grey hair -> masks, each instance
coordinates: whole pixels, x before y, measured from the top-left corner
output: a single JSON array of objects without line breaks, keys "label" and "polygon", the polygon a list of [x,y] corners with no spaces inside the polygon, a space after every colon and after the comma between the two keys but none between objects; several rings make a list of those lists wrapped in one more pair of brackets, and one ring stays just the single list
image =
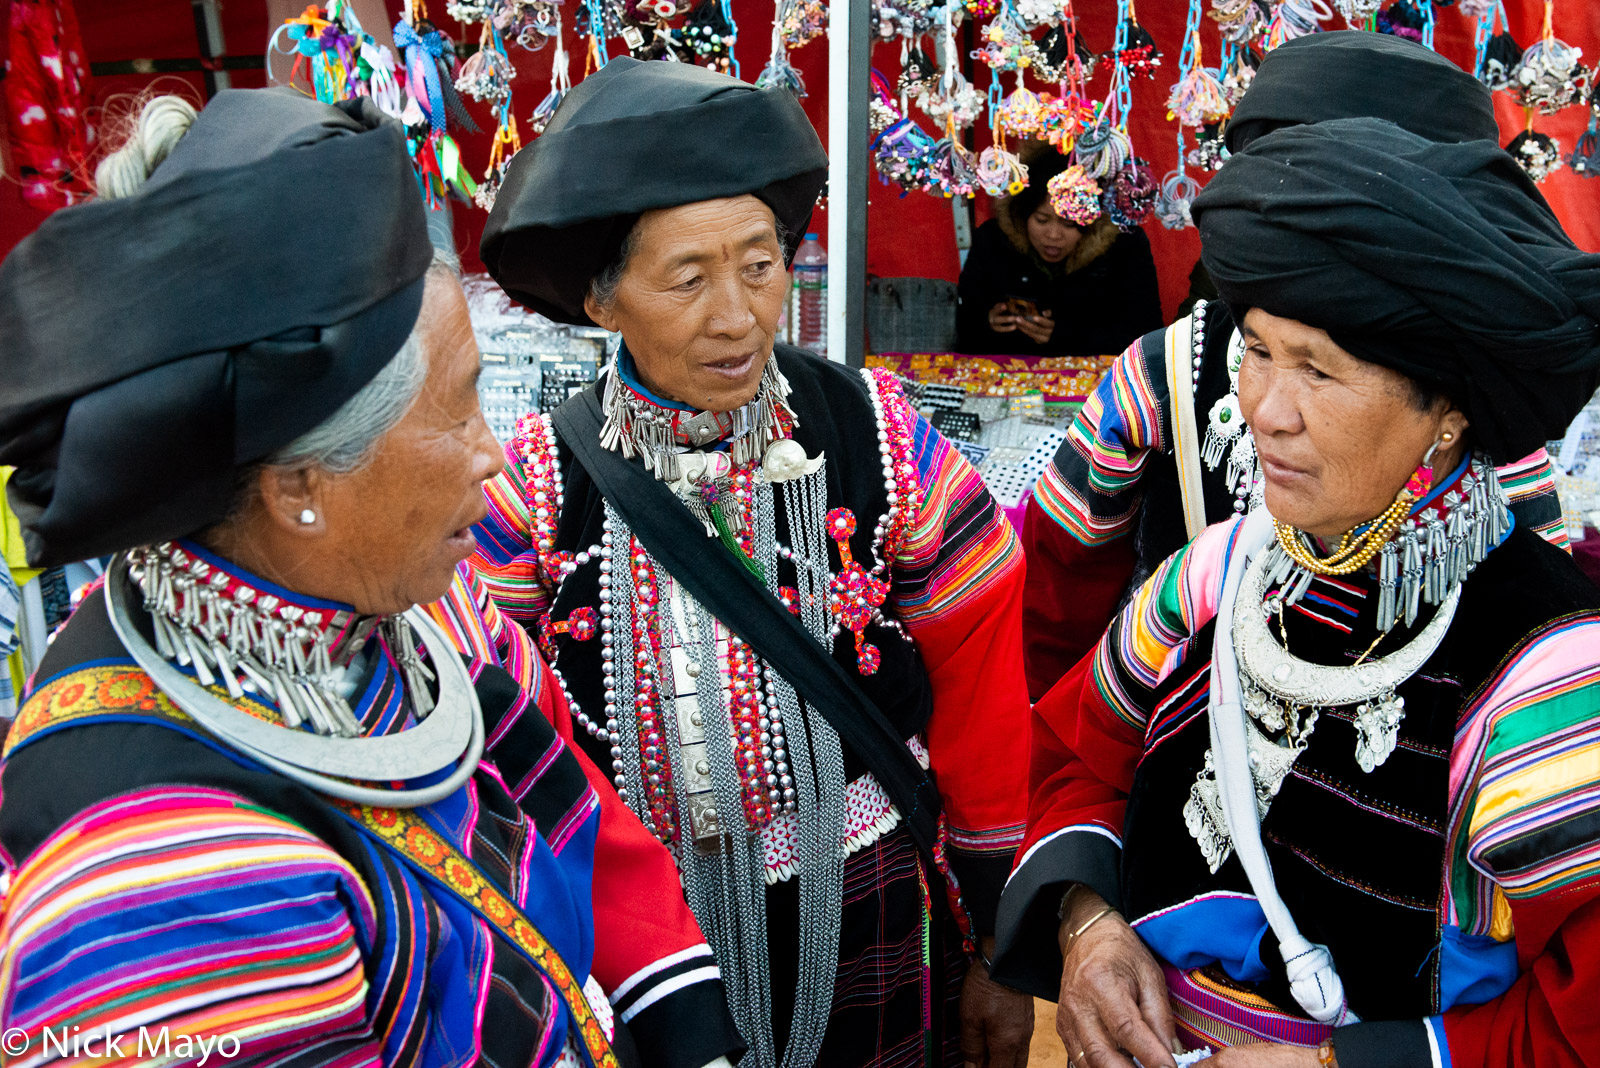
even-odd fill
[{"label": "grey hair", "polygon": [[[638,224],[637,219],[627,232],[615,257],[591,280],[589,293],[596,303],[604,308],[609,308],[615,300],[618,287],[632,257],[637,250],[638,238]],[[793,250],[799,246],[795,236],[774,214],[774,225],[781,252],[787,264]]]},{"label": "grey hair", "polygon": [[[429,370],[421,342],[421,316],[402,346],[376,376],[325,421],[267,457],[265,466],[303,469],[314,467],[336,474],[350,474],[370,459],[378,441],[401,421],[420,393]],[[460,278],[459,262],[453,253],[436,247],[427,273]]]},{"label": "grey hair", "polygon": [[99,199],[119,199],[138,193],[151,174],[168,156],[197,119],[197,110],[186,100],[174,94],[152,97],[142,108],[127,138],[119,148],[102,159],[95,170],[95,185]]}]

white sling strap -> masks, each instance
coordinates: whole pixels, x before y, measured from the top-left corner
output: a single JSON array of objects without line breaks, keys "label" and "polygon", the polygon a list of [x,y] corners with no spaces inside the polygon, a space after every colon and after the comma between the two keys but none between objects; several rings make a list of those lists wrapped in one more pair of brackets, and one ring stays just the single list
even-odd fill
[{"label": "white sling strap", "polygon": [[[1246,727],[1232,634],[1240,588],[1250,559],[1270,545],[1273,539],[1271,516],[1260,508],[1246,518],[1227,564],[1216,619],[1210,683],[1210,732],[1214,767],[1220,799],[1235,852],[1279,944],[1294,998],[1312,1019],[1338,1026],[1359,1022],[1346,1003],[1341,979],[1325,946],[1310,943],[1299,931],[1276,886],[1262,840],[1246,738]],[[1242,611],[1261,610],[1258,605],[1244,605]]]},{"label": "white sling strap", "polygon": [[1187,537],[1191,540],[1205,529],[1206,521],[1201,475],[1200,438],[1194,408],[1193,358],[1194,320],[1193,315],[1180,319],[1166,330],[1165,350],[1174,456],[1176,460]]}]

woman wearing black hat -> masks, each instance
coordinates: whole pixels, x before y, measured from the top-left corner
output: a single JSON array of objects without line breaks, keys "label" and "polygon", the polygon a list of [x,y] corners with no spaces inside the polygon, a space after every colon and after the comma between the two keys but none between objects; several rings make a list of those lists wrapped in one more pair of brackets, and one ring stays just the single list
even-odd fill
[{"label": "woman wearing black hat", "polygon": [[1085,227],[1058,216],[1047,195],[1047,182],[1071,162],[1045,144],[1032,144],[1021,153],[1030,173],[1027,188],[995,203],[995,216],[977,228],[960,276],[957,323],[959,352],[1065,356],[1097,356],[1120,352],[1127,344],[1162,324],[1157,275],[1148,239],[1139,228],[1123,234],[1106,214]]},{"label": "woman wearing black hat", "polygon": [[[168,1063],[244,1059],[312,1065],[704,1065],[738,1049],[714,973],[700,976],[699,1020],[654,1037],[673,1054],[642,1058],[606,1000],[644,961],[633,944],[645,933],[683,959],[708,957],[665,852],[589,782],[592,771],[551,723],[566,724],[554,681],[532,650],[508,641],[504,661],[463,580],[485,482],[503,463],[477,405],[478,356],[453,262],[433,253],[401,130],[363,98],[331,108],[287,89],[221,92],[200,115],[173,97],[146,106],[132,140],[101,167],[102,197],[51,216],[0,265],[0,462],[17,465],[7,488],[37,565],[113,553],[107,578],[55,637],[5,743],[0,833],[9,888],[0,917],[0,983],[7,1064],[35,1064],[72,1056]],[[645,899],[593,900],[618,869]],[[307,211],[306,189],[353,191]]]},{"label": "woman wearing black hat", "polygon": [[1013,974],[1060,996],[1058,1026],[1080,1066],[1170,1065],[1172,1045],[1230,1047],[1209,1062],[1224,1066],[1582,1065],[1600,1062],[1594,1007],[1600,983],[1600,594],[1563,552],[1516,522],[1494,467],[1560,435],[1600,383],[1600,256],[1578,251],[1534,195],[1530,180],[1493,141],[1435,144],[1384,121],[1346,118],[1271,132],[1235,155],[1193,205],[1207,267],[1242,328],[1239,409],[1255,440],[1265,483],[1263,508],[1212,527],[1161,566],[1114,621],[1101,646],[1037,704],[1030,840],[1052,843],[1048,881],[1022,868],[1007,891]]},{"label": "woman wearing black hat", "polygon": [[[1025,653],[1030,693],[1036,700],[1097,642],[1127,591],[1204,527],[1260,505],[1260,485],[1251,435],[1239,417],[1236,378],[1244,345],[1224,302],[1213,300],[1167,329],[1146,335],[1119,357],[1034,490],[1022,531],[1030,567],[1025,609]],[[1274,129],[1340,118],[1381,117],[1434,142],[1498,141],[1492,96],[1481,83],[1432,50],[1401,38],[1358,31],[1334,31],[1294,39],[1269,52],[1226,128],[1226,146],[1235,153]],[[1519,523],[1564,547],[1567,539],[1548,458],[1541,442],[1499,470]]]},{"label": "woman wearing black hat", "polygon": [[[752,1066],[1025,1064],[1031,1002],[992,983],[980,958],[1022,818],[1027,705],[1021,686],[1018,611],[1023,571],[1015,537],[970,465],[909,408],[892,376],[856,373],[773,341],[791,259],[823,181],[827,158],[796,100],[691,66],[614,60],[571,92],[543,136],[513,160],[483,238],[483,260],[511,297],[562,322],[595,322],[621,333],[622,345],[602,381],[549,416],[528,417],[508,450],[508,470],[490,485],[491,517],[480,526],[477,562],[501,608],[536,630],[561,676],[588,751],[613,771],[617,791],[677,858],[686,896],[711,941]],[[624,1021],[654,995],[655,975],[615,1002]]]}]

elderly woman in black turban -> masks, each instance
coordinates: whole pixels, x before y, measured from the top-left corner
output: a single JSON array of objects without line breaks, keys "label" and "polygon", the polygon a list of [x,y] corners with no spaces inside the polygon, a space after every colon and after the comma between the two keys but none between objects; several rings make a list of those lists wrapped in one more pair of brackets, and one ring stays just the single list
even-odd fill
[{"label": "elderly woman in black turban", "polygon": [[[1023,1065],[1032,1021],[1030,1000],[991,982],[983,957],[1023,816],[1027,704],[1020,675],[1021,556],[1013,533],[971,466],[910,407],[892,375],[856,372],[773,342],[794,252],[822,185],[827,158],[795,99],[692,66],[615,60],[571,92],[543,136],[514,159],[483,236],[483,261],[512,298],[563,322],[595,322],[622,335],[604,380],[549,415],[529,416],[507,450],[507,471],[492,483],[476,561],[500,607],[539,635],[567,690],[582,746],[613,773],[616,790],[677,858],[686,896],[712,944],[752,1066]],[[625,1020],[678,983],[674,969],[644,975],[616,1005]]]},{"label": "elderly woman in black turban", "polygon": [[1095,658],[1071,672],[1037,706],[1031,836],[1053,836],[1072,858],[1060,914],[1034,926],[1061,935],[1060,1026],[1079,1065],[1172,1064],[1171,1046],[1223,1048],[1218,1065],[1584,1065],[1600,1060],[1593,1006],[1600,989],[1600,748],[1600,595],[1565,554],[1516,521],[1494,467],[1560,435],[1600,383],[1600,256],[1573,247],[1513,160],[1492,141],[1436,144],[1381,120],[1349,119],[1279,130],[1254,141],[1223,168],[1194,206],[1206,263],[1245,338],[1237,398],[1264,471],[1264,508],[1212,527],[1161,566],[1114,621]]},{"label": "elderly woman in black turban", "polygon": [[[466,1055],[499,1064],[702,1065],[740,1047],[726,1022],[716,1043],[655,1036],[678,1055],[642,1057],[606,999],[635,969],[635,935],[647,929],[687,958],[707,954],[664,850],[589,784],[593,769],[562,740],[557,686],[531,648],[498,638],[466,584],[471,525],[484,514],[481,486],[503,463],[477,401],[478,356],[453,261],[433,253],[401,129],[362,98],[332,108],[287,90],[222,92],[200,115],[175,97],[149,103],[128,143],[102,165],[100,199],[53,215],[0,265],[0,463],[17,465],[8,487],[35,565],[112,554],[108,575],[55,638],[5,742],[0,830],[10,888],[0,909],[0,1019],[10,1060],[36,1064],[65,1053],[183,1062],[243,1058],[308,1064],[455,1065]],[[625,872],[638,897],[594,901],[608,868]],[[723,1011],[714,976],[707,1009]]]},{"label": "elderly woman in black turban", "polygon": [[[1030,563],[1024,610],[1025,658],[1031,695],[1037,700],[1095,645],[1128,591],[1205,526],[1260,506],[1262,482],[1252,436],[1239,417],[1237,377],[1244,344],[1223,300],[1204,303],[1169,328],[1147,334],[1118,358],[1036,487],[1024,520],[1022,540]],[[1443,56],[1405,39],[1359,31],[1335,31],[1298,37],[1269,52],[1223,133],[1229,150],[1237,153],[1268,132],[1291,126],[1358,117],[1385,119],[1432,142],[1453,143],[1499,139],[1490,92]],[[1565,548],[1566,536],[1543,443],[1503,465],[1500,475],[1519,522]]]}]

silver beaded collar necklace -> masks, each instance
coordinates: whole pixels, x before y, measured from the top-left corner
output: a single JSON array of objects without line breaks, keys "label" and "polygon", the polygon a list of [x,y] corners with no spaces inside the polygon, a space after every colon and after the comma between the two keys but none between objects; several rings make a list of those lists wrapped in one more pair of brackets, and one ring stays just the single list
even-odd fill
[{"label": "silver beaded collar necklace", "polygon": [[791,387],[777,366],[776,355],[769,356],[753,399],[741,407],[725,413],[704,411],[693,414],[659,406],[624,383],[619,364],[622,355],[620,348],[608,369],[601,401],[605,417],[600,436],[601,446],[631,459],[639,456],[657,480],[676,483],[682,476],[678,440],[680,435],[690,447],[700,447],[726,438],[733,465],[740,466],[763,457],[768,447],[783,434],[780,410],[792,426],[799,424],[787,402]]},{"label": "silver beaded collar necklace", "polygon": [[[315,630],[303,615],[285,616],[282,603],[266,607],[260,597],[222,599],[222,589],[237,594],[233,576],[218,582],[215,573],[229,574],[170,544],[117,555],[106,575],[106,605],[112,628],[133,659],[173,704],[213,737],[280,774],[330,796],[378,807],[416,807],[431,804],[458,790],[476,770],[485,740],[481,707],[466,668],[443,632],[419,609],[371,623],[388,627],[393,650],[408,649],[417,662],[409,672],[402,663],[407,698],[415,704],[424,695],[431,713],[417,725],[394,734],[371,737],[294,729],[254,716],[206,687],[224,686],[236,702],[250,689],[276,704],[286,724],[295,715],[308,727],[319,720],[336,728],[323,679],[314,670],[321,664],[347,663],[374,628],[358,625],[362,638],[330,640],[328,633],[346,634],[355,614],[346,612],[345,630]],[[432,677],[412,644],[420,637],[438,671],[438,698],[434,699],[416,668]],[[135,621],[136,599],[143,594],[156,642],[172,652],[152,646]],[[388,788],[371,785],[434,777],[448,769],[449,774],[428,786]],[[173,661],[195,669],[195,678],[182,672]],[[303,665],[310,675],[284,665]]]},{"label": "silver beaded collar necklace", "polygon": [[412,712],[420,720],[433,710],[435,702],[429,687],[436,677],[417,653],[417,634],[405,616],[361,616],[347,609],[298,605],[289,597],[263,591],[240,576],[178,544],[169,542],[129,552],[130,573],[144,596],[144,607],[150,615],[157,652],[165,659],[193,669],[202,686],[223,685],[234,700],[251,690],[274,702],[288,727],[309,726],[315,734],[348,738],[360,736],[361,725],[339,688],[340,677],[376,631],[384,639],[401,671]]}]

